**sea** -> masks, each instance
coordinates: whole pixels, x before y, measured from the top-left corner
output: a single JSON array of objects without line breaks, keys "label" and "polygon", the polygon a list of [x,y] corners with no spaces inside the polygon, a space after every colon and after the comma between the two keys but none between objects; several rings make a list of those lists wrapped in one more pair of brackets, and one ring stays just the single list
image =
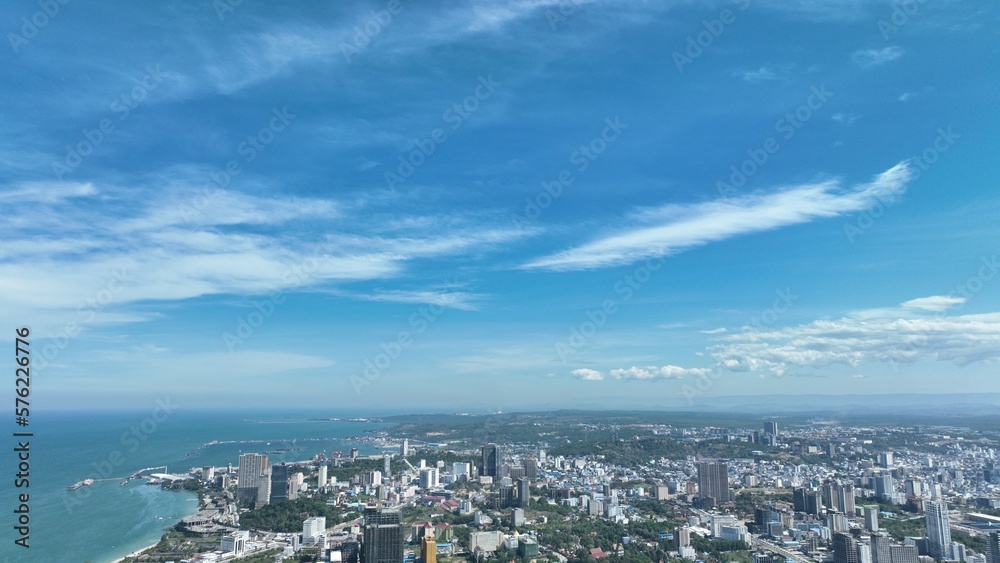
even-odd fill
[{"label": "sea", "polygon": [[[215,413],[182,411],[167,404],[139,411],[32,413],[28,428],[9,426],[4,435],[0,465],[1,563],[61,562],[108,563],[157,542],[165,530],[198,510],[197,496],[193,493],[166,491],[139,478],[122,485],[123,479],[141,469],[157,468],[148,472],[185,473],[193,467],[237,467],[240,453],[267,453],[270,463],[307,460],[322,452],[329,457],[356,447],[363,456],[388,451],[372,440],[372,431],[389,429],[392,425],[366,420],[331,419],[331,414],[295,413]],[[20,503],[19,494],[28,493],[28,549],[14,543],[21,535],[17,529]],[[24,440],[29,441],[28,487],[15,487],[20,461],[16,450]],[[67,487],[88,478],[96,482],[69,492]],[[16,438],[12,432],[32,432],[32,437]]]}]

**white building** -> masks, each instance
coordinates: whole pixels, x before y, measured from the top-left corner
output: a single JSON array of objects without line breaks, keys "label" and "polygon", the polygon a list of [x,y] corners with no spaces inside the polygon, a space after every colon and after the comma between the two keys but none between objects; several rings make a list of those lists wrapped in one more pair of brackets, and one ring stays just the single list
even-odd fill
[{"label": "white building", "polygon": [[227,553],[232,553],[238,556],[243,555],[246,549],[246,545],[250,538],[249,531],[242,530],[238,530],[222,537],[220,545],[220,550]]},{"label": "white building", "polygon": [[302,534],[303,540],[303,545],[315,545],[319,543],[321,538],[325,536],[326,526],[326,517],[312,517],[305,520],[303,524],[303,530]]}]

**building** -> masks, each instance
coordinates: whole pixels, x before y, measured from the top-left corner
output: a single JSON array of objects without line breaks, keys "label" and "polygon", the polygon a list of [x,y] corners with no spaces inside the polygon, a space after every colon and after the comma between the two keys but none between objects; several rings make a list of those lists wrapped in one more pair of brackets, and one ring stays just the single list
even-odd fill
[{"label": "building", "polygon": [[387,476],[391,476],[391,459],[389,454],[385,454],[383,457],[383,474]]},{"label": "building", "polygon": [[833,534],[834,563],[860,563],[858,560],[858,542],[850,534],[843,532],[838,532]]},{"label": "building", "polygon": [[399,508],[382,508],[370,506],[364,509],[364,527],[362,536],[361,557],[361,563],[400,563],[403,559],[403,536],[401,512]]},{"label": "building", "polygon": [[255,507],[262,507],[269,504],[271,495],[271,475],[270,469],[267,469],[263,475],[262,474],[258,480],[258,489],[255,501]]},{"label": "building", "polygon": [[894,545],[890,547],[892,563],[920,563],[920,558],[917,547],[912,545]]},{"label": "building", "polygon": [[482,449],[482,470],[480,475],[484,476],[488,476],[496,478],[500,476],[500,458],[498,446],[493,443],[486,443]]},{"label": "building", "polygon": [[718,505],[726,503],[731,500],[731,491],[729,483],[728,470],[728,465],[725,463],[699,463],[698,468],[698,475],[699,497],[703,499],[709,498],[714,500],[714,504]]},{"label": "building", "polygon": [[530,493],[530,481],[526,478],[522,478],[517,481],[517,506],[521,508],[528,508],[531,496]]},{"label": "building", "polygon": [[538,479],[538,460],[534,458],[531,457],[524,459],[523,464],[525,471],[525,477],[532,481]]},{"label": "building", "polygon": [[289,498],[289,492],[290,466],[283,463],[278,465],[272,466],[271,471],[270,501],[273,502],[280,500],[285,500]]},{"label": "building", "polygon": [[878,517],[879,513],[879,508],[876,504],[875,506],[864,506],[864,514],[865,528],[870,531],[875,532],[879,531]]},{"label": "building", "polygon": [[401,446],[401,456],[405,458],[409,456],[409,444],[408,439],[404,439]]},{"label": "building", "polygon": [[498,550],[503,540],[503,534],[499,531],[481,531],[481,532],[471,532],[469,542],[472,553],[477,549],[487,553],[491,553]]},{"label": "building", "polygon": [[682,527],[677,530],[677,541],[678,549],[688,547],[690,547],[691,543],[690,536],[691,533],[689,527]]},{"label": "building", "polygon": [[528,536],[520,536],[517,551],[519,557],[527,559],[535,558],[539,556],[539,547],[538,542],[532,539]]},{"label": "building", "polygon": [[891,552],[892,541],[888,534],[882,533],[874,533],[870,536],[872,563],[892,563]]},{"label": "building", "polygon": [[421,555],[423,563],[436,563],[437,550],[437,546],[433,528],[427,528],[421,540]]},{"label": "building", "polygon": [[303,524],[303,545],[307,546],[320,544],[320,538],[325,536],[326,528],[326,517],[312,517],[305,520]]},{"label": "building", "polygon": [[244,554],[246,550],[246,545],[250,538],[249,531],[241,530],[237,530],[222,537],[220,545],[220,550],[227,553],[231,553],[240,556]]},{"label": "building", "polygon": [[990,532],[987,538],[987,547],[985,555],[986,555],[988,563],[1000,563],[1000,532]]},{"label": "building", "polygon": [[511,523],[513,528],[517,528],[523,526],[525,523],[525,513],[523,509],[519,508],[515,508],[512,513],[512,519]]},{"label": "building", "polygon": [[260,476],[264,474],[268,465],[266,455],[255,454],[242,454],[239,458],[239,464],[237,472],[237,497],[238,501],[252,502],[256,500],[258,493]]},{"label": "building", "polygon": [[838,484],[837,493],[839,502],[838,503],[841,511],[850,516],[854,515],[856,511],[855,494],[855,488],[853,484]]},{"label": "building", "polygon": [[419,486],[423,489],[430,489],[437,488],[439,484],[438,472],[437,468],[424,468],[419,471]]},{"label": "building", "polygon": [[764,423],[764,432],[773,436],[778,436],[778,426],[777,422],[769,421]]},{"label": "building", "polygon": [[948,510],[947,504],[939,501],[930,501],[924,504],[927,521],[928,555],[938,560],[947,559],[950,555],[949,550],[952,543]]},{"label": "building", "polygon": [[882,474],[874,477],[874,486],[878,499],[883,502],[893,502],[894,484],[893,477],[889,474]]},{"label": "building", "polygon": [[[324,465],[320,465],[318,468],[318,472],[317,483],[318,488],[322,488],[326,486],[328,481],[328,466]],[[273,483],[272,488],[273,490]]]}]

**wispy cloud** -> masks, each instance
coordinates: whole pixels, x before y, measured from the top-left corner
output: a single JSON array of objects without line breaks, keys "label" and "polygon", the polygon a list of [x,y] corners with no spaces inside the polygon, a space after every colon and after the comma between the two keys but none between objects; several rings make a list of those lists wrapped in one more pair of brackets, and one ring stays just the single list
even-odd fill
[{"label": "wispy cloud", "polygon": [[904,191],[913,174],[910,164],[904,161],[875,177],[871,182],[844,189],[838,180],[797,186],[769,194],[751,195],[690,205],[670,205],[638,214],[633,222],[652,224],[631,227],[587,244],[528,262],[521,268],[566,271],[590,269],[620,265],[651,257],[674,254],[690,248],[746,234],[766,231],[825,218],[835,217],[865,209],[880,201],[891,201]]},{"label": "wispy cloud", "polygon": [[574,370],[569,374],[575,378],[587,381],[599,381],[608,378],[618,380],[647,380],[682,379],[687,376],[693,376],[708,375],[712,371],[707,368],[686,368],[673,365],[663,366],[634,366],[627,368],[613,369],[605,372],[584,368]]},{"label": "wispy cloud", "polygon": [[965,299],[934,296],[908,301],[895,308],[865,311],[835,320],[820,320],[786,328],[764,329],[746,328],[742,331],[722,338],[723,343],[709,348],[719,366],[734,371],[766,373],[782,376],[794,368],[823,368],[837,363],[855,367],[865,363],[911,364],[920,361],[938,361],[963,366],[978,362],[1000,362],[1000,313],[957,315],[927,314],[941,312],[961,304]]},{"label": "wispy cloud", "polygon": [[864,49],[856,51],[852,55],[852,61],[859,66],[866,69],[882,65],[896,60],[902,57],[905,52],[901,47],[895,46],[890,46],[879,49]]},{"label": "wispy cloud", "polygon": [[778,80],[779,76],[772,68],[764,66],[757,69],[751,70],[737,71],[733,73],[733,77],[741,78],[743,81],[753,83]]}]

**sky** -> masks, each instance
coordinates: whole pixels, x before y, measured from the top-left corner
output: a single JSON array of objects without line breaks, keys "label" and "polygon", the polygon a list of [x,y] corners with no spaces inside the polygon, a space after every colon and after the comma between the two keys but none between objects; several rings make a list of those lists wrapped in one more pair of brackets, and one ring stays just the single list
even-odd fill
[{"label": "sky", "polygon": [[6,330],[29,327],[32,358],[32,404],[40,409],[141,407],[166,398],[188,408],[349,407],[360,410],[465,411],[548,407],[627,408],[706,405],[718,396],[995,392],[1000,347],[1000,240],[998,70],[1000,66],[999,7],[991,1],[895,2],[870,0],[599,1],[577,0],[310,2],[204,1],[183,3],[18,2],[5,9],[0,152],[0,315]]}]

